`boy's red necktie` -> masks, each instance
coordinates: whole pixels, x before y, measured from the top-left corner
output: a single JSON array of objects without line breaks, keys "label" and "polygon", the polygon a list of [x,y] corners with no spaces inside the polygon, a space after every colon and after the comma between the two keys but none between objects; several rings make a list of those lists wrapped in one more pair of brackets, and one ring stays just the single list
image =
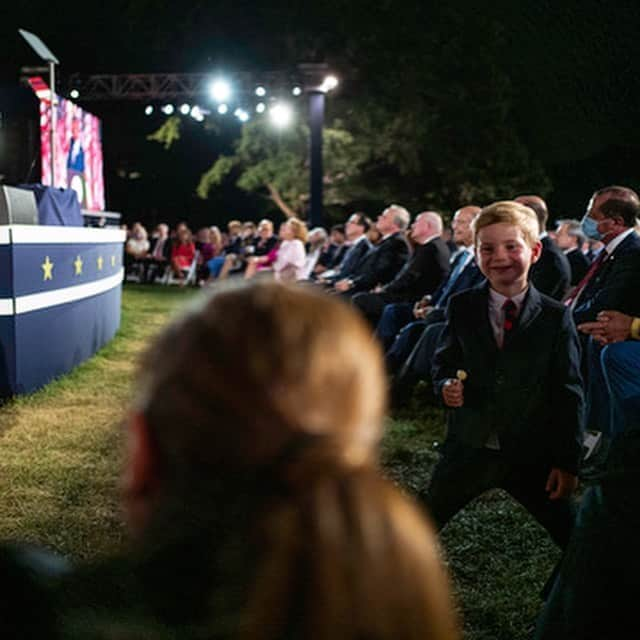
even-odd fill
[{"label": "boy's red necktie", "polygon": [[515,327],[517,319],[517,307],[512,299],[507,299],[503,304],[504,317],[503,328],[503,346],[512,334]]}]

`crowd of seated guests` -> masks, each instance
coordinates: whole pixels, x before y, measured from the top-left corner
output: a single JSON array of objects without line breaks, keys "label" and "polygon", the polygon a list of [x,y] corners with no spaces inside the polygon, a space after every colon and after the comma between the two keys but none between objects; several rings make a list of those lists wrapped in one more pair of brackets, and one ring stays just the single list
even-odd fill
[{"label": "crowd of seated guests", "polygon": [[[611,620],[632,624],[630,598],[640,587],[640,564],[632,550],[640,529],[640,491],[636,482],[640,468],[640,199],[632,189],[612,185],[592,193],[581,221],[562,217],[550,231],[548,205],[539,195],[514,195],[511,200],[478,206],[469,202],[454,212],[449,243],[442,214],[427,208],[413,217],[405,207],[391,203],[372,221],[362,212],[351,213],[342,228],[308,230],[303,220],[288,218],[274,237],[272,221],[262,220],[258,226],[231,220],[224,241],[210,229],[198,231],[196,244],[184,223],[171,234],[160,224],[149,243],[143,226],[135,224],[125,249],[130,263],[143,263],[145,275],[165,267],[179,276],[200,259],[202,283],[233,276],[257,280],[239,294],[217,294],[229,307],[211,304],[205,324],[197,314],[171,334],[182,340],[178,354],[202,358],[200,338],[212,326],[253,339],[228,342],[249,350],[247,359],[218,343],[214,360],[222,375],[206,391],[219,394],[220,407],[247,431],[226,430],[219,436],[226,447],[197,447],[198,437],[185,443],[199,471],[223,465],[264,463],[248,479],[270,495],[289,496],[289,482],[305,488],[307,476],[279,476],[276,484],[259,484],[264,477],[320,446],[317,469],[340,449],[335,442],[324,452],[325,421],[317,422],[329,404],[324,394],[337,388],[323,380],[322,407],[304,407],[297,394],[268,393],[316,379],[313,369],[296,370],[305,358],[282,358],[294,349],[311,349],[297,323],[309,322],[309,335],[327,319],[320,301],[325,300],[336,322],[323,353],[336,353],[336,359],[318,358],[326,364],[355,351],[341,340],[340,323],[360,314],[355,344],[384,350],[395,406],[403,406],[419,380],[427,381],[423,393],[446,408],[448,432],[429,485],[418,492],[438,529],[486,488],[503,488],[526,507],[563,551],[535,632],[537,640],[609,638]],[[173,456],[172,444],[183,444],[179,433],[172,440],[173,415],[164,404],[166,396],[158,386],[153,406],[144,406],[130,426],[144,455],[138,471],[152,473],[159,443]],[[144,476],[130,498],[149,517],[154,478]],[[253,332],[228,321],[229,309],[243,318],[241,307],[262,314]],[[257,413],[232,400],[241,391],[262,397],[270,412]],[[334,406],[352,400],[356,392],[376,404],[382,389],[362,387],[351,394],[335,393]],[[183,391],[183,361],[166,360],[166,350],[155,350],[162,366],[175,367],[177,375],[169,380]],[[259,613],[272,621],[269,591],[275,576],[260,585]],[[301,605],[293,591],[307,582],[294,581],[284,590],[274,589],[293,612]],[[268,418],[284,430],[281,439],[265,439],[262,421]],[[203,417],[196,396],[188,407],[195,430]],[[283,292],[302,291],[262,280],[309,283],[304,294]],[[149,442],[150,428],[161,424],[169,440]],[[152,365],[145,390],[166,382]],[[588,486],[578,506],[572,501],[579,478]],[[271,378],[247,390],[246,383],[267,370]],[[216,498],[230,499],[224,483],[210,487]],[[251,370],[252,356],[259,352],[268,365]],[[238,458],[225,458],[227,447],[237,447]],[[256,453],[246,462],[247,441]],[[285,337],[288,320],[297,328]],[[279,385],[279,366],[287,384]],[[303,615],[294,622],[312,624]],[[233,354],[225,369],[224,354]],[[329,568],[336,555],[324,558]]]}]

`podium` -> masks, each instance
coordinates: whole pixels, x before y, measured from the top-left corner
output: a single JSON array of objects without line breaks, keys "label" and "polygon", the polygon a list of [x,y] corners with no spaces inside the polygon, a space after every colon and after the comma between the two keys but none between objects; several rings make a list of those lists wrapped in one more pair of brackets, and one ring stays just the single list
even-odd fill
[{"label": "podium", "polygon": [[0,228],[0,398],[34,391],[56,377],[66,373],[91,356],[114,337],[120,323],[121,294],[123,274],[122,257],[125,234],[122,230],[28,224],[2,224]]}]

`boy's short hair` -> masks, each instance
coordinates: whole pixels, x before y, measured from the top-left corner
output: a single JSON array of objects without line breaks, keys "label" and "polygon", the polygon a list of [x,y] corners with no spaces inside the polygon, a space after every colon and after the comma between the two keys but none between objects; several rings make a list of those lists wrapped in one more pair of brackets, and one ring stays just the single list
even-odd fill
[{"label": "boy's short hair", "polygon": [[483,208],[478,216],[473,220],[472,225],[474,236],[474,245],[477,246],[477,242],[478,234],[481,229],[494,224],[505,223],[515,226],[520,229],[526,242],[532,247],[536,245],[539,241],[539,226],[538,219],[534,211],[530,207],[514,201],[499,201],[487,206]]}]

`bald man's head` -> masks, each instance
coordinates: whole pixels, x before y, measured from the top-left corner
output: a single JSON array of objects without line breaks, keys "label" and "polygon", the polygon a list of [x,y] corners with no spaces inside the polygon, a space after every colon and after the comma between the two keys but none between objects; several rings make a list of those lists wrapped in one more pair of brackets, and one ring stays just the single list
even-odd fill
[{"label": "bald man's head", "polygon": [[451,226],[453,231],[453,239],[456,244],[467,247],[473,245],[473,233],[471,224],[475,218],[479,215],[481,208],[473,205],[468,205],[457,210],[454,215]]},{"label": "bald man's head", "polygon": [[546,226],[549,215],[547,205],[542,197],[535,195],[523,195],[515,198],[515,201],[526,206],[527,206],[535,212],[538,219],[540,229],[540,233],[542,233],[546,230]]},{"label": "bald man's head", "polygon": [[441,235],[443,227],[442,219],[439,213],[432,211],[426,211],[417,215],[411,227],[411,239],[419,243],[422,243],[430,237],[438,235]]}]

